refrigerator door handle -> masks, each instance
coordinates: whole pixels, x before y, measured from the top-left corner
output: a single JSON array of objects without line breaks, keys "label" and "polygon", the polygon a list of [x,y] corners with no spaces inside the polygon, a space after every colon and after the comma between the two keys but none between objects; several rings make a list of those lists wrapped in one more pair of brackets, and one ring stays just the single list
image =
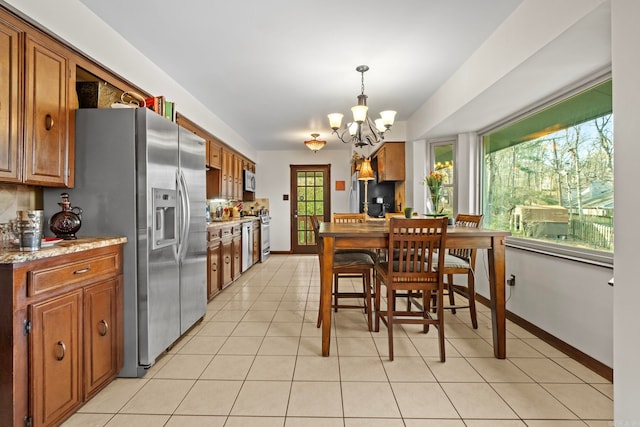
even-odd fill
[{"label": "refrigerator door handle", "polygon": [[178,258],[181,262],[185,259],[187,250],[188,238],[190,227],[191,211],[188,187],[187,188],[186,179],[182,171],[178,172],[178,189],[181,206],[181,212],[180,219],[181,226]]}]

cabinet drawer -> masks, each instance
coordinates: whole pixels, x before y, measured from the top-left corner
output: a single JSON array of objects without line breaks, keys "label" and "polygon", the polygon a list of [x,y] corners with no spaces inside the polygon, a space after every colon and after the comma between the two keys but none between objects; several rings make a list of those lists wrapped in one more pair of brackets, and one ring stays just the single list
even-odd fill
[{"label": "cabinet drawer", "polygon": [[211,241],[220,239],[222,236],[222,228],[218,227],[219,228],[209,228],[208,233],[208,240]]},{"label": "cabinet drawer", "polygon": [[233,227],[225,227],[221,229],[221,237],[228,237],[232,235],[232,233]]},{"label": "cabinet drawer", "polygon": [[118,275],[121,269],[121,262],[120,257],[116,254],[106,254],[106,255],[89,258],[59,266],[33,270],[28,273],[28,281],[27,290],[28,296],[33,296],[43,292],[50,291],[60,287],[84,283],[89,283],[102,277]]}]

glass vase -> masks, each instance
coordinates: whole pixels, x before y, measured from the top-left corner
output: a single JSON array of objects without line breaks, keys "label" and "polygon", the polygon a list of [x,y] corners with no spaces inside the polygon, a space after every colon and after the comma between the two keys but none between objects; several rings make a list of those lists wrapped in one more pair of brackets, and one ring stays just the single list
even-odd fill
[{"label": "glass vase", "polygon": [[429,187],[429,195],[431,203],[430,210],[429,214],[437,215],[441,213],[443,209],[441,202],[441,198],[440,191],[441,187]]}]

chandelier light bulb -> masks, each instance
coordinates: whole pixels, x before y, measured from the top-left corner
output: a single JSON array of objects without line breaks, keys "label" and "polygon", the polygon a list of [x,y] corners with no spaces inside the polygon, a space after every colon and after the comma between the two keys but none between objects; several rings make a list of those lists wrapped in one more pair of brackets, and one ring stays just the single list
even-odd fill
[{"label": "chandelier light bulb", "polygon": [[396,111],[389,110],[385,110],[385,111],[380,112],[380,115],[383,123],[386,128],[389,129],[394,123],[396,112]]},{"label": "chandelier light bulb", "polygon": [[362,123],[366,120],[367,116],[368,107],[365,105],[358,105],[353,107],[352,106],[351,110],[353,114],[353,120],[358,123]]},{"label": "chandelier light bulb", "polygon": [[340,128],[342,123],[342,120],[344,115],[340,113],[330,113],[332,114],[328,114],[329,122],[330,122],[330,126],[334,131]]}]

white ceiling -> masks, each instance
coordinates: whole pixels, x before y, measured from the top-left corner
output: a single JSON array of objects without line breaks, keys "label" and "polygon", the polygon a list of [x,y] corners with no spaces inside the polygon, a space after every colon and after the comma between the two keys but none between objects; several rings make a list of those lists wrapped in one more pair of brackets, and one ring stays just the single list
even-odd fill
[{"label": "white ceiling", "polygon": [[[545,39],[545,33],[554,29],[546,24],[546,8],[520,0],[357,0],[204,0],[178,3],[170,0],[77,0],[85,5],[179,84],[233,130],[233,142],[236,134],[256,150],[306,149],[301,142],[315,132],[328,141],[327,149],[345,147],[331,133],[326,116],[328,112],[342,112],[348,117],[360,91],[360,75],[355,70],[356,65],[367,64],[372,69],[365,74],[365,89],[373,118],[383,109],[398,110],[397,121],[405,122],[413,116],[409,138],[431,138],[480,130],[564,89],[610,65],[610,7],[607,1],[593,0],[588,8],[598,6],[552,38]],[[547,41],[533,54],[458,108],[435,121],[424,115],[425,101],[440,105],[442,97],[430,98],[521,4],[518,29],[534,38],[537,34]],[[400,123],[394,128],[403,138],[405,126]],[[516,49],[502,56],[518,58],[520,52]],[[517,46],[518,40],[504,40],[506,46]]]},{"label": "white ceiling", "polygon": [[360,74],[355,71],[356,65],[365,64],[371,68],[365,75],[365,91],[372,116],[377,117],[380,110],[391,109],[398,111],[396,121],[406,121],[517,7],[523,0],[263,0],[202,0],[198,1],[138,0],[80,0],[181,85],[257,150],[306,148],[300,143],[314,131],[335,144],[326,116],[329,112],[342,112],[346,116],[360,91]]}]

